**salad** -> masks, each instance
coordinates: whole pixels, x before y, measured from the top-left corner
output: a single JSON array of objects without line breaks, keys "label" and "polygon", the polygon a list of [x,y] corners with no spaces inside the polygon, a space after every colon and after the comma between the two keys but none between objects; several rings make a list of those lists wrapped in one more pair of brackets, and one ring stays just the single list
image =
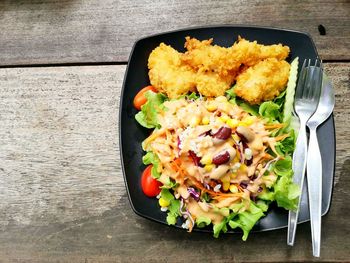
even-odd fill
[{"label": "salad", "polygon": [[141,90],[134,99],[134,105],[139,111],[134,117],[141,126],[152,130],[150,134],[142,143],[142,148],[145,152],[142,160],[146,167],[141,177],[142,190],[147,196],[158,199],[159,209],[167,214],[166,220],[170,226],[179,223],[190,232],[196,227],[200,228],[212,226],[215,238],[222,232],[226,232],[229,227],[233,229],[240,228],[243,232],[243,240],[247,239],[249,233],[254,226],[267,212],[272,202],[288,210],[296,209],[300,190],[292,181],[292,157],[296,137],[292,112],[298,65],[297,57],[291,64],[286,88],[272,99],[252,105],[235,94],[235,84],[221,96],[204,96],[198,92],[190,92],[172,99],[152,85]]}]

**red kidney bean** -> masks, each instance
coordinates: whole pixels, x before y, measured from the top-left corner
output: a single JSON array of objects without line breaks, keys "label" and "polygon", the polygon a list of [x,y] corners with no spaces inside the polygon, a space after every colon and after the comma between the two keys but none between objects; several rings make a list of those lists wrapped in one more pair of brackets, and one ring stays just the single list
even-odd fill
[{"label": "red kidney bean", "polygon": [[244,189],[246,189],[248,187],[249,181],[245,181],[247,180],[243,181],[240,183],[240,186]]},{"label": "red kidney bean", "polygon": [[211,129],[207,131],[200,134],[199,136],[211,136]]},{"label": "red kidney bean", "polygon": [[236,130],[237,135],[244,141],[249,142],[250,142],[254,140],[255,136],[254,132],[249,128],[244,126],[238,126]]},{"label": "red kidney bean", "polygon": [[230,159],[230,155],[228,151],[224,151],[219,153],[213,157],[212,163],[216,165],[220,165],[225,163],[229,161]]},{"label": "red kidney bean", "polygon": [[220,127],[220,128],[216,133],[212,135],[213,137],[221,140],[225,140],[229,138],[230,137],[232,132],[231,128],[223,126],[224,127]]},{"label": "red kidney bean", "polygon": [[189,155],[192,159],[194,164],[197,166],[203,167],[203,166],[200,162],[201,158],[197,156],[194,152],[190,150],[188,153],[189,153]]}]

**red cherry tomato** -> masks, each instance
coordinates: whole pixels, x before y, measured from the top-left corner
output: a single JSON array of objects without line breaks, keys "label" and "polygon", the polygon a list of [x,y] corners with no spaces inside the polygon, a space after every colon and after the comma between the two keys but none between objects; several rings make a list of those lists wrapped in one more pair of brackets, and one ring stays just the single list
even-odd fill
[{"label": "red cherry tomato", "polygon": [[158,92],[157,91],[153,86],[146,86],[146,87],[140,90],[135,97],[133,103],[135,108],[139,110],[141,110],[141,106],[145,104],[147,101],[147,99],[144,94],[148,91],[151,90],[154,92]]},{"label": "red cherry tomato", "polygon": [[161,191],[160,187],[163,185],[161,183],[152,177],[151,172],[153,165],[148,165],[144,171],[143,171],[141,179],[141,186],[143,191],[145,195],[149,197],[153,197],[157,196],[160,192]]}]

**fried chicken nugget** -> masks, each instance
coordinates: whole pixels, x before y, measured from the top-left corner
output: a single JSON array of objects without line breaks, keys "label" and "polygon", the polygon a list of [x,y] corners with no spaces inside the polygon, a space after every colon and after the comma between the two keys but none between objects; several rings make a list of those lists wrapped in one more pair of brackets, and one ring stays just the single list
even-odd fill
[{"label": "fried chicken nugget", "polygon": [[281,91],[285,89],[288,79],[289,75],[290,67],[289,63],[283,60],[280,61],[275,58],[268,58],[249,68],[244,72],[237,77],[237,81],[234,89],[237,96],[238,96],[249,102],[251,104],[259,104],[264,101],[270,100],[279,95]]},{"label": "fried chicken nugget", "polygon": [[[171,47],[162,43],[150,53],[148,63],[150,83],[158,90],[166,94],[170,98],[176,98],[189,92],[197,91],[203,95],[209,97],[224,95],[225,91],[231,87],[235,80],[240,75],[242,71],[246,70],[240,82],[243,83],[245,78],[250,78],[250,72],[256,72],[264,73],[263,69],[273,71],[274,61],[278,61],[286,58],[289,53],[289,47],[280,44],[267,46],[262,45],[240,38],[233,46],[228,48],[212,45],[212,39],[201,41],[194,38],[186,37],[185,47],[188,51],[184,54],[177,51]],[[237,88],[244,99],[257,103],[270,97],[269,94],[261,96],[259,91],[255,91],[257,96],[252,95],[247,95],[246,92]],[[279,77],[271,76],[266,76],[261,85],[278,85],[277,81]],[[269,62],[265,62],[264,66],[258,66],[251,70],[250,66],[257,65],[267,58],[275,58]],[[285,65],[286,62],[279,63]]]},{"label": "fried chicken nugget", "polygon": [[149,78],[151,83],[157,90],[166,94],[170,98],[176,98],[186,93],[195,91],[196,87],[196,72],[192,70],[189,66],[182,64],[181,59],[181,54],[170,46],[163,43],[161,43],[158,47],[153,50],[150,55],[148,61],[149,74]]},{"label": "fried chicken nugget", "polygon": [[199,93],[207,97],[215,97],[224,95],[226,90],[228,90],[232,85],[232,78],[229,76],[225,77],[221,77],[217,74],[212,72],[203,72],[205,73],[198,72],[196,78],[196,87]]},{"label": "fried chicken nugget", "polygon": [[206,40],[200,41],[194,38],[186,37],[185,47],[187,50],[187,52],[183,54],[181,58],[184,63],[201,72],[214,72],[218,74],[223,77],[231,75],[233,81],[233,77],[230,71],[234,70],[238,70],[240,65],[229,59],[230,49],[231,48],[227,48],[215,45],[212,45],[213,39]]},{"label": "fried chicken nugget", "polygon": [[212,39],[201,41],[194,38],[186,37],[185,48],[188,50],[181,57],[182,61],[186,64],[197,70],[204,72],[211,71],[216,73],[223,77],[232,76],[232,81],[242,68],[252,66],[267,58],[275,58],[279,60],[282,60],[288,57],[290,50],[288,46],[283,46],[282,44],[268,45],[267,46],[259,44],[255,41],[251,42],[239,37],[237,42],[232,46],[228,48],[212,45]]},{"label": "fried chicken nugget", "polygon": [[255,41],[251,42],[240,37],[239,37],[238,41],[233,46],[230,53],[231,59],[235,60],[241,63],[245,66],[249,67],[254,65],[258,63],[262,60],[269,58],[275,58],[278,60],[283,60],[287,58],[291,49],[287,46],[283,46],[282,44],[266,45],[259,44]]},{"label": "fried chicken nugget", "polygon": [[193,92],[197,89],[200,94],[209,97],[223,95],[226,90],[230,88],[233,80],[231,77],[222,78],[212,72],[196,71],[187,65],[183,64],[180,58],[181,54],[171,47],[163,43],[155,49],[150,54],[148,62],[150,82],[157,90],[166,94],[170,98],[176,98],[189,92]]}]

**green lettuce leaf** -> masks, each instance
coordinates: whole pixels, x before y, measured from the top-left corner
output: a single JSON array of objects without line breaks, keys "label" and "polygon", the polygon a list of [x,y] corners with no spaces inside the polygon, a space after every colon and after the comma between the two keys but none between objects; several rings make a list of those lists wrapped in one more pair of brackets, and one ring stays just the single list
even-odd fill
[{"label": "green lettuce leaf", "polygon": [[269,201],[273,201],[275,200],[274,193],[273,191],[269,191],[268,189],[264,189],[260,194],[259,192],[258,198],[262,200]]},{"label": "green lettuce leaf", "polygon": [[147,97],[147,102],[141,107],[141,111],[138,112],[135,116],[135,118],[139,124],[146,128],[154,128],[159,127],[157,117],[159,110],[160,109],[164,109],[164,105],[163,104],[164,102],[167,98],[164,94],[160,93],[155,93],[152,91],[147,91],[145,94],[146,99]]},{"label": "green lettuce leaf", "polygon": [[186,99],[191,100],[196,100],[200,98],[200,95],[194,92],[193,92],[190,94],[185,96]]},{"label": "green lettuce leaf", "polygon": [[216,238],[218,238],[221,232],[226,233],[227,231],[227,221],[225,218],[223,221],[217,224],[214,224],[213,227],[213,232],[214,232],[213,236]]},{"label": "green lettuce leaf", "polygon": [[229,102],[233,104],[236,104],[236,95],[234,91],[234,85],[233,87],[225,92],[226,97]]},{"label": "green lettuce leaf", "polygon": [[207,217],[201,216],[200,216],[196,219],[196,223],[199,228],[202,228],[210,224],[211,223],[211,219]]},{"label": "green lettuce leaf", "polygon": [[[249,210],[247,210],[238,214],[238,215],[228,222],[230,227],[233,229],[237,228],[241,228],[243,231],[243,235],[242,240],[245,241],[247,240],[249,233],[254,226],[261,217],[264,216],[263,210],[257,205],[252,201],[251,201],[250,205]],[[264,209],[267,207],[263,207]]]},{"label": "green lettuce leaf", "polygon": [[283,107],[285,100],[286,90],[284,90],[284,91],[280,93],[277,97],[273,99],[273,102],[276,103],[279,107]]},{"label": "green lettuce leaf", "polygon": [[171,189],[178,186],[178,183],[177,183],[172,179],[170,177],[166,177],[165,181],[164,179],[163,185],[159,188],[164,188]]},{"label": "green lettuce leaf", "polygon": [[280,106],[274,102],[270,101],[266,101],[268,102],[263,102],[259,107],[259,113],[262,117],[266,118],[269,122],[278,121],[280,120],[282,114],[280,112]]},{"label": "green lettuce leaf", "polygon": [[258,200],[256,203],[256,205],[263,211],[261,212],[266,212],[268,210],[269,206],[268,207],[268,202],[262,200]]},{"label": "green lettuce leaf", "polygon": [[160,193],[161,197],[170,202],[170,204],[168,207],[168,212],[166,220],[169,225],[173,225],[176,224],[177,217],[181,216],[180,215],[179,208],[180,210],[180,201],[174,198],[173,194],[167,189],[163,188]]},{"label": "green lettuce leaf", "polygon": [[294,129],[290,129],[289,133],[289,137],[288,137],[281,141],[277,142],[275,147],[277,152],[281,155],[286,155],[291,154],[294,152],[296,139],[296,135]]},{"label": "green lettuce leaf", "polygon": [[143,156],[142,160],[145,165],[153,164],[153,166],[151,172],[152,178],[153,176],[156,180],[157,179],[162,175],[158,172],[158,169],[160,161],[157,155],[152,152],[148,152]]},{"label": "green lettuce leaf", "polygon": [[273,166],[273,171],[279,176],[284,176],[291,177],[293,173],[292,166],[292,160],[290,156],[287,156],[286,158],[276,161]]},{"label": "green lettuce leaf", "polygon": [[244,110],[252,115],[257,116],[259,116],[259,106],[257,105],[250,105],[249,103],[245,102],[241,101],[243,100],[236,99],[237,103],[237,105],[241,107]]},{"label": "green lettuce leaf", "polygon": [[288,210],[295,210],[297,209],[298,199],[299,194],[300,196],[300,191],[298,186],[293,183],[292,180],[291,176],[280,176],[278,180],[274,187],[275,199],[279,207],[282,207]]}]

